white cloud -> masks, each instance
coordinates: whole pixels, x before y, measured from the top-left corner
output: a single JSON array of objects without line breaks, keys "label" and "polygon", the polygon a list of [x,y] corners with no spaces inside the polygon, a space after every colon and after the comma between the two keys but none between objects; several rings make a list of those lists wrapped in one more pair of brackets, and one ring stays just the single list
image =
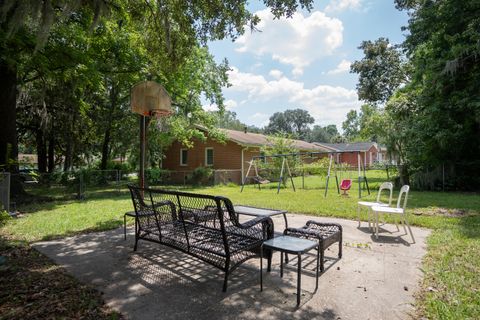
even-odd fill
[{"label": "white cloud", "polygon": [[258,55],[269,55],[275,60],[294,67],[293,72],[294,75],[301,75],[304,68],[320,58],[332,54],[336,48],[340,47],[343,41],[343,24],[339,19],[327,17],[323,12],[317,11],[313,12],[310,16],[305,16],[301,13],[296,13],[290,18],[285,18],[275,19],[270,10],[266,9],[255,13],[262,19],[258,26],[259,32],[246,33],[237,39],[236,43],[238,46],[236,51],[241,52],[249,52]]},{"label": "white cloud", "polygon": [[350,61],[343,59],[337,66],[336,68],[327,72],[327,74],[332,75],[336,74],[345,73],[350,71],[350,67],[351,63]]},{"label": "white cloud", "polygon": [[329,4],[325,7],[325,12],[339,12],[351,9],[357,10],[360,9],[362,0],[331,0]]},{"label": "white cloud", "polygon": [[249,119],[255,120],[255,122],[259,123],[260,128],[261,127],[264,127],[268,125],[270,116],[267,114],[258,112],[249,117],[251,118]]},{"label": "white cloud", "polygon": [[237,103],[235,100],[229,99],[230,100],[226,100],[224,103],[226,110],[231,110],[237,107],[238,104]]},{"label": "white cloud", "polygon": [[250,118],[255,119],[264,119],[269,117],[268,115],[263,113],[258,112],[256,113],[251,116],[250,117]]},{"label": "white cloud", "polygon": [[206,111],[217,111],[219,110],[217,104],[213,103],[212,104],[206,105],[202,105],[202,108]]},{"label": "white cloud", "polygon": [[[229,80],[232,86],[225,90],[247,93],[249,105],[264,105],[268,102],[282,100],[288,102],[293,108],[301,107],[306,109],[315,119],[317,123],[322,125],[335,124],[338,126],[343,122],[346,114],[349,110],[354,109],[358,110],[361,104],[358,100],[356,91],[347,89],[339,86],[321,85],[311,88],[305,88],[303,82],[291,80],[284,76],[279,79],[268,81],[263,76],[250,73],[243,73],[234,67],[229,73]],[[265,114],[265,110],[261,113],[258,114]]]},{"label": "white cloud", "polygon": [[[224,101],[224,105],[226,110],[230,110],[234,109],[238,105],[236,101],[231,99]],[[219,109],[217,104],[215,103],[209,103],[211,104],[206,104],[202,105],[203,110],[208,111],[218,111]]]},{"label": "white cloud", "polygon": [[283,73],[282,71],[276,69],[272,69],[271,71],[270,69],[269,75],[274,78],[276,79],[280,79],[282,77]]}]

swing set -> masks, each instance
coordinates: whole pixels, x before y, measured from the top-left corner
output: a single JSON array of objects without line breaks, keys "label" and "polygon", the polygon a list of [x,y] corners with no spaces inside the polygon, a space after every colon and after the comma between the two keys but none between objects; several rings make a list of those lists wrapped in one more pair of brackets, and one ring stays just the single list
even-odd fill
[{"label": "swing set", "polygon": [[[255,184],[257,184],[259,190],[261,190],[261,185],[271,183],[271,181],[260,176],[258,172],[258,166],[257,164],[258,160],[266,160],[267,157],[272,158],[282,158],[282,162],[279,180],[278,178],[277,195],[280,191],[281,183],[289,177],[293,188],[294,192],[296,192],[296,190],[293,179],[293,176],[291,172],[290,167],[288,163],[287,156],[295,154],[288,154],[284,155],[260,156],[252,156],[252,160],[247,162],[249,165],[245,176],[242,180],[241,192],[243,192],[244,186],[245,186],[245,182],[249,177],[250,172],[253,166],[255,175],[251,178]],[[287,177],[285,176],[285,172],[289,176]]]},{"label": "swing set", "polygon": [[[332,167],[338,194],[340,194],[340,190],[342,190],[344,195],[347,195],[347,191],[351,188],[352,183],[352,179],[343,179],[339,185],[337,170],[338,163],[335,159],[338,154],[347,153],[352,153],[350,152],[309,152],[307,153],[295,153],[271,155],[254,156],[251,160],[247,162],[249,165],[245,175],[242,179],[242,184],[240,192],[242,193],[247,180],[251,180],[261,191],[261,185],[268,184],[273,182],[259,175],[258,165],[258,161],[267,161],[268,158],[281,158],[282,160],[281,170],[280,170],[277,188],[277,194],[279,194],[282,181],[286,184],[286,180],[290,178],[291,183],[294,193],[296,190],[292,173],[288,161],[288,157],[298,157],[307,156],[311,157],[316,156],[329,156],[329,165],[326,180],[324,197],[327,196],[330,178],[332,174]],[[359,151],[357,152],[358,166],[358,195],[360,199],[362,196],[362,182],[368,193],[370,196],[370,191],[366,174],[366,166],[362,159]],[[249,176],[253,168],[254,176]]]}]

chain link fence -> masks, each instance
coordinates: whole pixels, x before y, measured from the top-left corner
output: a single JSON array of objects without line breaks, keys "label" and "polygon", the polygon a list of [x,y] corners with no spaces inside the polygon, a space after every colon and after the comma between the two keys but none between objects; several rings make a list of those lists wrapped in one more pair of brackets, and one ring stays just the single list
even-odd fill
[{"label": "chain link fence", "polygon": [[10,173],[6,172],[2,172],[4,173],[0,173],[0,212],[1,210],[5,210],[10,213],[10,177],[11,179]]}]

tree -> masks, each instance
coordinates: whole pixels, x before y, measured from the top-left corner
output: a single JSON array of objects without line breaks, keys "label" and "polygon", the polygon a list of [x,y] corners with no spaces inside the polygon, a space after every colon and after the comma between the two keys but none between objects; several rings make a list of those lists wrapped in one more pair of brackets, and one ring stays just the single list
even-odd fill
[{"label": "tree", "polygon": [[[261,153],[266,156],[270,156],[282,154],[289,154],[299,152],[294,146],[293,142],[290,136],[286,134],[275,134],[267,138],[268,143],[261,147]],[[261,169],[267,171],[266,177],[272,180],[279,179],[281,171],[283,164],[283,157],[273,157],[267,159],[263,162],[260,163]],[[300,160],[299,157],[287,157],[286,159],[290,168],[293,173],[300,164]],[[287,180],[285,177],[288,177],[287,170],[284,166],[284,176],[283,184],[286,185]]]},{"label": "tree", "polygon": [[359,126],[359,122],[360,120],[356,110],[351,110],[347,113],[346,118],[346,119],[342,124],[343,134],[345,138],[349,141],[351,141],[358,137],[360,130]]},{"label": "tree", "polygon": [[[149,54],[149,60],[145,69],[168,88],[176,99],[178,94],[172,90],[179,83],[172,80],[178,71],[194,53],[196,48],[204,46],[207,41],[222,39],[228,37],[234,38],[242,34],[248,25],[252,30],[259,22],[259,18],[247,10],[247,1],[236,1],[206,2],[188,1],[169,3],[157,1],[123,0],[108,2],[101,0],[79,1],[53,0],[13,0],[0,3],[0,37],[2,54],[0,60],[0,70],[2,74],[2,94],[0,104],[1,133],[0,138],[0,167],[11,162],[6,156],[8,149],[11,158],[15,161],[17,152],[16,105],[17,70],[24,61],[34,57],[43,50],[53,25],[77,19],[79,12],[83,10],[91,12],[91,26],[93,30],[109,10],[125,15],[118,23],[134,24],[143,36],[142,43],[138,42]],[[312,0],[286,1],[267,2],[276,18],[283,15],[291,16],[298,6],[310,10],[312,6]],[[192,91],[193,96],[183,95],[189,92],[180,92],[177,98],[185,100],[178,111],[183,114],[194,114],[200,120],[211,119],[199,111],[189,112],[191,97],[196,98],[196,92]],[[217,101],[220,108],[223,108],[221,94],[218,88],[203,88],[207,93],[207,97]],[[191,87],[199,89],[202,84]],[[185,131],[194,134],[196,130]],[[212,84],[223,82],[206,82]]]},{"label": "tree", "polygon": [[336,125],[331,124],[333,125],[328,125],[324,127],[323,127],[319,125],[315,125],[309,133],[308,137],[308,141],[311,142],[324,142],[328,143],[332,142],[332,138],[337,136],[339,133],[336,126]]},{"label": "tree", "polygon": [[298,109],[288,110],[284,112],[277,112],[272,115],[269,120],[269,123],[265,129],[267,133],[277,134],[280,133],[286,134],[290,134],[299,139],[306,139],[307,135],[309,131],[309,125],[313,124],[315,120],[306,110]]},{"label": "tree", "polygon": [[410,20],[406,28],[409,32],[401,47],[405,55],[405,59],[396,46],[390,46],[386,40],[381,38],[375,42],[364,41],[360,48],[364,50],[365,58],[352,64],[352,72],[359,73],[358,93],[361,99],[372,104],[387,104],[371,115],[368,126],[377,128],[379,139],[383,139],[398,155],[404,165],[403,177],[442,166],[446,168],[456,176],[455,188],[478,188],[480,184],[480,157],[480,110],[478,84],[480,77],[479,18],[480,2],[474,0],[416,1],[396,0],[397,9],[409,10]]},{"label": "tree", "polygon": [[380,103],[385,103],[400,85],[405,83],[408,79],[405,71],[406,67],[400,52],[395,46],[391,46],[388,39],[384,38],[380,38],[375,41],[363,41],[358,48],[363,50],[364,56],[362,60],[353,62],[351,66],[351,72],[359,74],[359,81],[357,85],[357,90],[359,99],[373,104]]}]

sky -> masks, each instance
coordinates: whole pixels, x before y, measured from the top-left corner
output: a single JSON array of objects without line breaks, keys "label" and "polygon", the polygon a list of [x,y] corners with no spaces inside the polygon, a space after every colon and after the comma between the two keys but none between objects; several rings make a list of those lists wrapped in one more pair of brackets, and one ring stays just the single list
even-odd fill
[{"label": "sky", "polygon": [[[230,64],[229,79],[231,87],[223,89],[226,108],[236,113],[239,120],[246,124],[262,127],[268,124],[269,117],[276,112],[299,108],[307,110],[315,119],[315,124],[323,125],[334,124],[340,129],[347,113],[352,109],[359,110],[361,105],[355,89],[358,76],[349,72],[351,62],[362,59],[362,52],[358,47],[363,40],[375,40],[382,36],[388,38],[392,44],[401,43],[405,36],[405,31],[401,31],[401,27],[407,25],[408,18],[407,13],[396,10],[393,0],[317,0],[311,12],[299,11],[291,18],[273,19],[273,15],[263,5],[263,1],[252,1],[249,8],[262,19],[258,27],[261,32],[253,32],[248,31],[234,42],[230,39],[208,43],[210,51],[219,63],[226,57]],[[216,106],[205,103],[204,110],[215,110]]]}]

